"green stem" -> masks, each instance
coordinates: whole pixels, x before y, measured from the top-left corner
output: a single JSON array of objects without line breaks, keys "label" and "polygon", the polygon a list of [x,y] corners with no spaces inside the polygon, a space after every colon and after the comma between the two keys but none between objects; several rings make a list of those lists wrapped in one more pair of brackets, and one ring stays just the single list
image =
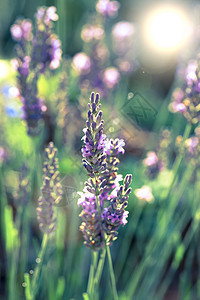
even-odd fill
[{"label": "green stem", "polygon": [[100,279],[101,279],[103,268],[105,262],[106,250],[107,249],[103,249],[101,254],[100,257],[99,262],[97,267],[97,271],[95,276],[94,283],[95,287],[98,289]]},{"label": "green stem", "polygon": [[[172,190],[173,184],[174,186],[175,179],[179,170],[181,163],[183,159],[184,155],[183,150],[176,158],[172,168],[172,176],[170,182],[169,187],[166,194],[165,193],[164,197],[166,200],[169,196]],[[183,143],[188,138],[191,131],[192,125],[189,123],[187,123],[183,136]]]},{"label": "green stem", "polygon": [[24,280],[26,285],[25,292],[25,296],[26,300],[33,300],[32,293],[31,295],[31,290],[30,277],[28,273],[25,273],[24,276]]},{"label": "green stem", "polygon": [[[20,245],[17,245],[14,251],[12,252],[11,256],[11,262],[9,284],[9,300],[16,299],[16,295],[15,292],[17,289],[17,272],[19,264],[19,259]],[[22,209],[20,206],[19,209],[16,219],[15,226],[19,235],[20,235],[20,231],[22,218]]]},{"label": "green stem", "polygon": [[119,248],[118,256],[119,260],[116,267],[116,280],[118,283],[118,279],[119,280],[124,266],[127,258],[128,253],[130,249],[132,241],[132,236],[134,236],[135,232],[139,222],[141,216],[143,211],[143,206],[141,205],[138,210],[135,214],[131,216],[131,218],[129,222],[129,225],[126,231],[125,232],[123,239],[124,243],[124,246]]},{"label": "green stem", "polygon": [[89,278],[88,282],[87,293],[88,294],[90,299],[93,299],[94,287],[94,274],[96,269],[97,263],[98,253],[95,251],[93,251],[92,254],[92,262],[90,268]]},{"label": "green stem", "polygon": [[37,259],[38,264],[36,268],[33,276],[32,285],[32,291],[33,299],[35,298],[38,288],[39,287],[38,282],[40,275],[43,263],[44,257],[46,251],[48,240],[48,234],[45,233],[43,237],[41,248],[39,255]]},{"label": "green stem", "polygon": [[[128,291],[127,293],[131,300],[133,296],[137,287],[139,281],[143,276],[144,272],[148,267],[152,259],[152,250],[155,246],[156,244],[156,249],[159,249],[164,242],[165,238],[167,237],[163,234],[167,232],[167,228],[169,223],[168,220],[175,218],[175,208],[178,202],[182,196],[184,191],[187,187],[187,183],[191,177],[192,175],[193,168],[189,164],[186,170],[177,190],[178,192],[174,194],[169,204],[168,209],[168,214],[164,213],[163,214],[160,218],[157,226],[158,230],[146,246],[146,250],[145,252],[143,261],[137,269],[136,274],[130,281],[128,285]],[[160,265],[162,261],[161,259],[160,263]],[[161,224],[164,223],[164,225]],[[143,280],[144,282],[144,277]]]},{"label": "green stem", "polygon": [[108,258],[109,268],[110,275],[112,288],[113,292],[113,296],[114,300],[118,300],[118,298],[116,286],[115,277],[113,267],[111,255],[109,246],[106,246],[107,254]]}]

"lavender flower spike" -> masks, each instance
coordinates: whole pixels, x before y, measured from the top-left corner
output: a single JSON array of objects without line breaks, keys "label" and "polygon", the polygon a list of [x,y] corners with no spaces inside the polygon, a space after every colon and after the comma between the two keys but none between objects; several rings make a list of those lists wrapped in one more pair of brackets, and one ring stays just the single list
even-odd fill
[{"label": "lavender flower spike", "polygon": [[121,153],[124,154],[124,141],[119,139],[109,140],[103,133],[103,126],[102,113],[99,102],[100,101],[99,94],[92,93],[89,104],[88,119],[86,123],[87,127],[83,130],[85,134],[83,138],[85,144],[82,150],[83,158],[83,164],[88,172],[89,178],[85,183],[85,187],[83,193],[79,193],[81,197],[78,202],[78,205],[81,205],[83,209],[80,215],[83,221],[80,227],[85,241],[84,244],[93,250],[97,250],[108,245],[110,246],[116,237],[120,225],[124,225],[128,222],[126,220],[128,213],[125,209],[127,205],[128,197],[131,191],[130,186],[132,175],[127,175],[122,186],[118,182],[122,180],[122,176],[118,174],[118,168],[119,160],[117,156]]},{"label": "lavender flower spike", "polygon": [[39,205],[37,209],[37,215],[40,228],[43,232],[49,234],[55,229],[56,223],[56,219],[54,207],[55,205],[59,204],[62,199],[62,188],[60,182],[58,167],[58,160],[56,156],[57,150],[54,146],[53,142],[50,142],[48,146],[45,150],[46,159],[44,163],[43,171],[44,177],[43,181],[43,185],[41,189],[41,195],[38,201]]},{"label": "lavender flower spike", "polygon": [[100,98],[98,92],[95,97],[94,93],[91,93],[90,103],[88,104],[89,108],[88,115],[88,119],[86,123],[87,127],[83,130],[85,134],[83,138],[85,145],[82,150],[83,158],[83,164],[86,169],[91,177],[95,177],[95,174],[99,174],[105,170],[106,166],[105,159],[106,155],[104,153],[104,144],[105,136],[103,133],[103,126],[104,122],[102,119],[102,112],[100,109],[100,103],[99,105]]},{"label": "lavender flower spike", "polygon": [[124,180],[124,184],[120,186],[120,187],[117,191],[115,196],[111,199],[109,207],[104,209],[102,216],[103,222],[103,227],[107,235],[106,242],[106,243],[109,247],[115,239],[117,239],[118,230],[121,225],[123,226],[127,223],[128,211],[125,210],[128,204],[128,198],[131,191],[130,184],[132,179],[132,175],[126,175],[125,179]]}]

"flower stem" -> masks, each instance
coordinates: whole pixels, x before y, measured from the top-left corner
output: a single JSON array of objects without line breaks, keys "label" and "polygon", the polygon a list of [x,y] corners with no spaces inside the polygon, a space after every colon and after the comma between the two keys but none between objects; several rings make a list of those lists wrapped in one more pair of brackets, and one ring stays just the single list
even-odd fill
[{"label": "flower stem", "polygon": [[97,268],[96,274],[94,280],[94,284],[97,289],[98,289],[99,283],[99,282],[101,278],[102,273],[105,260],[106,253],[106,249],[103,249],[101,254],[100,257],[99,262]]},{"label": "flower stem", "polygon": [[87,289],[87,294],[89,295],[89,299],[93,299],[94,287],[94,274],[96,269],[97,263],[98,253],[96,251],[92,251],[92,264],[91,262],[89,277]]},{"label": "flower stem", "polygon": [[40,252],[37,259],[38,260],[38,264],[36,268],[33,276],[32,285],[32,290],[33,300],[36,295],[38,288],[39,287],[38,282],[42,267],[43,263],[44,257],[46,250],[48,242],[48,234],[45,233],[43,237],[41,248]]},{"label": "flower stem", "polygon": [[[173,166],[172,171],[173,173],[170,182],[169,187],[164,197],[166,199],[168,198],[170,194],[175,181],[175,179],[179,170],[180,166],[184,156],[184,154],[182,151],[176,158],[174,163]],[[183,136],[183,143],[188,138],[191,131],[192,125],[189,123],[187,123]]]},{"label": "flower stem", "polygon": [[107,253],[109,266],[109,270],[110,274],[111,282],[113,293],[114,300],[118,300],[118,296],[116,286],[115,277],[113,267],[111,255],[109,246],[106,246]]}]

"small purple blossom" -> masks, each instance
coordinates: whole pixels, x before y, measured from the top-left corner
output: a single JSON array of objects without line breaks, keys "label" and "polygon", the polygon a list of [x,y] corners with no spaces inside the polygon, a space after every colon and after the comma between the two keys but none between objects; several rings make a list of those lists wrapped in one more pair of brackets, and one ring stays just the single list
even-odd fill
[{"label": "small purple blossom", "polygon": [[106,68],[103,74],[103,81],[107,87],[107,88],[111,89],[115,87],[118,83],[120,78],[120,74],[117,68],[113,67],[108,67],[110,68]]},{"label": "small purple blossom", "polygon": [[117,16],[119,8],[120,8],[120,3],[117,1],[103,0],[99,0],[96,5],[96,9],[98,13],[99,13],[105,17],[109,17],[113,18]]},{"label": "small purple blossom", "polygon": [[143,186],[139,189],[136,189],[134,193],[135,193],[136,197],[141,200],[148,202],[152,202],[154,200],[154,196],[153,196],[151,187],[147,186]]},{"label": "small purple blossom", "polygon": [[114,156],[115,156],[119,154],[120,153],[124,154],[125,152],[124,148],[123,148],[125,145],[125,143],[123,139],[118,139],[112,140],[114,139],[109,139],[107,138],[104,142],[104,151],[107,155],[111,155],[111,153],[112,151]]},{"label": "small purple blossom", "polygon": [[24,19],[26,20],[21,20],[17,21],[17,23],[11,26],[11,32],[12,36],[16,41],[20,41],[22,40],[26,41],[30,41],[32,37],[32,25],[31,21]]},{"label": "small purple blossom", "polygon": [[153,179],[156,178],[159,173],[164,167],[164,162],[158,158],[157,154],[153,151],[151,151],[147,153],[147,157],[143,160],[143,164],[146,166],[147,174],[149,177]]},{"label": "small purple blossom", "polygon": [[112,33],[113,47],[115,52],[120,56],[124,58],[125,58],[126,53],[131,49],[132,49],[133,43],[133,39],[135,32],[135,28],[133,24],[129,22],[125,21],[122,21],[115,24],[112,29]]},{"label": "small purple blossom", "polygon": [[197,158],[197,157],[199,153],[199,138],[196,136],[194,136],[190,138],[185,141],[185,145],[187,152],[188,156],[191,158]]},{"label": "small purple blossom", "polygon": [[81,52],[79,53],[77,53],[73,58],[72,62],[72,66],[77,70],[79,74],[88,74],[90,72],[91,66],[91,61],[90,59],[85,53]]},{"label": "small purple blossom", "polygon": [[94,25],[86,24],[82,29],[81,33],[81,37],[83,40],[84,41],[88,43],[88,42],[102,40],[102,39],[104,36],[104,30],[102,26],[100,25]]}]

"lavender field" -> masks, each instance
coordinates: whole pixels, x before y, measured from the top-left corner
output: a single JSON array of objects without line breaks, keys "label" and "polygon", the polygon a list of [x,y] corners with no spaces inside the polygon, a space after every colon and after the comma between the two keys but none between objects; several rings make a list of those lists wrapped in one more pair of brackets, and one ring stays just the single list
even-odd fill
[{"label": "lavender field", "polygon": [[1,1],[0,6],[0,229],[0,299],[5,300],[200,300],[200,93],[200,1],[168,1],[62,0],[53,0],[19,1]]}]

